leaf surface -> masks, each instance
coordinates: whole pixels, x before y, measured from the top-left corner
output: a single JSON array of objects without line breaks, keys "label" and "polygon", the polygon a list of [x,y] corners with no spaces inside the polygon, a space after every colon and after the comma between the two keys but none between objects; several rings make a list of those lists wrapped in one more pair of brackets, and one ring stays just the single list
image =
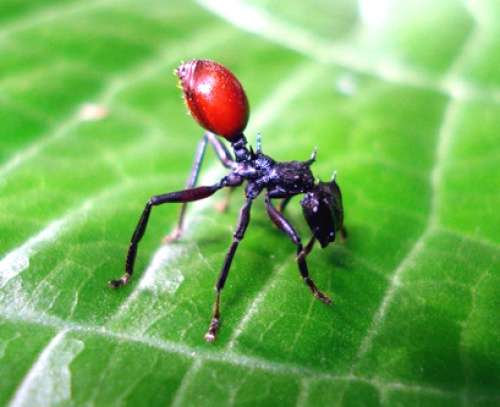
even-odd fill
[{"label": "leaf surface", "polygon": [[[500,7],[495,1],[353,1],[295,3],[287,1],[109,2],[50,2],[39,0],[24,8],[10,2],[0,5],[0,126],[0,404],[23,405],[339,405],[494,405],[500,401],[499,247],[500,71]],[[154,208],[148,230],[140,246],[133,283],[117,291],[108,290],[107,281],[121,276],[127,244],[144,204],[153,195],[184,188],[201,130],[187,114],[171,71],[189,58],[211,58],[229,67],[243,83],[253,109],[246,133],[251,145],[260,131],[264,152],[279,160],[307,160],[316,146],[315,174],[326,181],[336,169],[343,195],[348,239],[308,255],[308,265],[316,285],[334,299],[329,308],[313,297],[299,277],[292,243],[268,220],[262,198],[255,200],[250,227],[241,243],[222,296],[222,328],[214,345],[203,340],[213,310],[214,284],[228,248],[244,196],[233,192],[229,209],[221,214],[215,207],[226,199],[224,193],[190,206],[183,241],[165,245],[160,240],[173,229],[179,209],[173,204]],[[204,162],[201,184],[213,183],[225,173],[210,150]],[[287,215],[306,242],[309,234],[296,197],[287,208]]]}]

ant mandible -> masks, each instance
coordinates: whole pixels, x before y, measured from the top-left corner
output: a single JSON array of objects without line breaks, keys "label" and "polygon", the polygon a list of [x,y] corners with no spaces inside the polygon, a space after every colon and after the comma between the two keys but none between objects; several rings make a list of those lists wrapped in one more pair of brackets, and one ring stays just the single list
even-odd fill
[{"label": "ant mandible", "polygon": [[[183,64],[174,71],[180,80],[185,102],[191,115],[206,131],[199,147],[186,189],[155,196],[147,202],[130,242],[125,265],[126,273],[122,278],[108,282],[112,288],[122,287],[131,280],[139,242],[145,233],[152,207],[167,203],[182,203],[181,209],[175,232],[168,240],[178,240],[182,235],[185,212],[187,203],[207,198],[224,187],[234,188],[247,182],[245,192],[246,200],[240,211],[231,246],[227,254],[215,286],[216,294],[214,314],[205,338],[209,342],[215,341],[220,325],[220,293],[223,288],[239,243],[243,238],[249,223],[252,201],[265,190],[265,203],[268,215],[274,224],[287,235],[297,247],[296,260],[302,277],[314,295],[326,304],[331,302],[330,298],[317,289],[309,275],[306,258],[317,239],[322,249],[335,240],[337,231],[345,238],[346,232],[343,223],[343,210],[341,192],[335,180],[335,173],[329,182],[315,182],[310,168],[316,157],[316,148],[308,161],[279,162],[262,153],[260,136],[258,136],[256,151],[247,147],[247,141],[243,133],[249,119],[249,104],[242,86],[234,74],[225,67],[211,60],[193,60]],[[212,145],[222,165],[233,171],[211,186],[195,186],[207,144]],[[298,233],[282,213],[290,199],[297,194],[306,194],[301,201],[303,213],[313,237],[304,248]],[[226,146],[217,136],[225,138],[231,145],[234,157]],[[271,199],[282,199],[277,208]]]}]

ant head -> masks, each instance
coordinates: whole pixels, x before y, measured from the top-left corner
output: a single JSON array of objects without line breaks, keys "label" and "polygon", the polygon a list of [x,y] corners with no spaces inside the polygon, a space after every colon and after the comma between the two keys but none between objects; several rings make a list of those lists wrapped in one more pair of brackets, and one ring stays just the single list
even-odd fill
[{"label": "ant head", "polygon": [[181,65],[173,72],[179,77],[184,99],[190,113],[200,126],[209,131],[223,137],[230,142],[235,142],[242,138],[249,118],[249,106],[247,98],[242,86],[234,74],[225,67],[213,61],[207,60],[192,60]]},{"label": "ant head", "polygon": [[319,242],[322,248],[326,247],[329,243],[334,241],[336,232],[340,230],[343,222],[343,209],[340,189],[335,181],[335,172],[330,182],[325,182],[319,181],[314,187],[312,192],[307,193],[301,201],[302,208],[304,216],[313,235]]}]

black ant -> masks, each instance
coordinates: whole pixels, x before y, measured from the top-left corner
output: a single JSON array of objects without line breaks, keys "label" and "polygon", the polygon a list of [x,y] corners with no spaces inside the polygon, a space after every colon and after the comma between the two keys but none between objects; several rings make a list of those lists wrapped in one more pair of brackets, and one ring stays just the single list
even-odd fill
[{"label": "black ant", "polygon": [[[216,297],[214,314],[205,339],[210,342],[215,340],[220,324],[220,293],[223,288],[239,243],[243,238],[250,220],[250,211],[253,200],[264,190],[267,213],[274,224],[288,235],[297,248],[296,260],[302,277],[315,296],[327,304],[331,302],[330,298],[317,289],[309,275],[306,258],[317,239],[322,249],[335,240],[336,232],[340,232],[342,237],[347,237],[343,225],[343,210],[341,192],[335,180],[335,173],[329,182],[315,182],[310,167],[315,160],[316,149],[308,161],[279,162],[262,153],[260,134],[258,138],[256,152],[247,147],[247,141],[243,133],[249,117],[249,108],[246,94],[236,77],[226,68],[212,61],[204,60],[194,60],[181,65],[174,73],[179,77],[188,110],[200,125],[207,130],[200,144],[186,189],[155,196],[148,201],[131,239],[126,260],[126,274],[119,279],[108,282],[113,289],[127,284],[131,279],[139,242],[145,233],[152,207],[167,203],[182,203],[181,210],[175,233],[169,240],[178,240],[182,234],[184,217],[187,203],[207,198],[222,188],[240,186],[246,181],[246,201],[240,211],[232,244],[227,254],[215,287]],[[208,144],[212,145],[223,166],[233,171],[211,186],[195,187],[204,153]],[[303,213],[313,237],[304,248],[298,233],[282,213],[290,199],[297,194],[306,194],[301,201]],[[231,143],[234,157],[225,145],[216,135],[222,136]],[[282,199],[277,208],[270,199]]]}]

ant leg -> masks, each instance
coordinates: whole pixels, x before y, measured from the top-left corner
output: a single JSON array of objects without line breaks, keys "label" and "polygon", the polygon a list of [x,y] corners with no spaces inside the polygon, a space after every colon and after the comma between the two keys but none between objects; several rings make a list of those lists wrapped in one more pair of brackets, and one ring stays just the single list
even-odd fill
[{"label": "ant leg", "polygon": [[243,238],[250,220],[250,210],[253,198],[247,198],[246,202],[240,211],[236,230],[234,234],[232,245],[226,255],[226,257],[217,281],[215,286],[216,294],[216,298],[213,317],[210,325],[208,331],[205,336],[205,340],[209,342],[215,341],[220,325],[220,293],[224,286],[235,254],[239,243]]},{"label": "ant leg", "polygon": [[223,201],[216,204],[215,207],[217,211],[222,212],[226,212],[230,202],[231,196],[234,190],[234,188],[228,188],[225,194],[224,200]]},{"label": "ant leg", "polygon": [[221,163],[225,168],[229,169],[233,169],[234,160],[231,153],[225,144],[221,140],[220,138],[213,133],[207,131],[204,136],[213,147],[215,152]]},{"label": "ant leg", "polygon": [[[199,173],[208,142],[212,145],[217,156],[224,167],[231,168],[234,161],[231,154],[225,145],[217,136],[210,132],[205,132],[205,133],[201,141],[199,142],[192,169],[186,185],[186,189],[194,188],[198,180]],[[164,238],[164,242],[178,241],[182,237],[184,226],[185,215],[187,206],[187,202],[183,202],[180,209],[177,223],[173,233]]]},{"label": "ant leg", "polygon": [[345,241],[348,236],[348,233],[346,227],[342,225],[340,229],[341,239],[343,241]]},{"label": "ant leg", "polygon": [[316,243],[316,239],[313,235],[311,239],[308,243],[304,249],[297,255],[296,260],[299,261],[310,253],[314,246],[315,241]]},{"label": "ant leg", "polygon": [[209,197],[224,186],[223,181],[211,186],[204,186],[168,193],[161,195],[153,196],[147,203],[144,209],[131,239],[126,259],[125,269],[126,273],[120,279],[109,281],[110,288],[117,288],[127,284],[130,281],[133,271],[138,245],[146,230],[151,210],[152,207],[167,203],[184,203],[203,199]]},{"label": "ant leg", "polygon": [[331,299],[327,296],[317,289],[313,281],[309,276],[308,269],[305,257],[312,248],[315,240],[314,237],[305,248],[307,249],[304,249],[300,238],[290,222],[286,219],[284,215],[277,210],[272,204],[268,194],[266,193],[265,197],[266,207],[270,218],[275,225],[289,236],[293,243],[297,245],[297,255],[296,259],[302,277],[315,296],[327,304],[331,304]]},{"label": "ant leg", "polygon": [[277,210],[281,213],[283,213],[286,207],[290,201],[292,197],[293,196],[288,196],[283,199],[282,200],[279,204]]}]

